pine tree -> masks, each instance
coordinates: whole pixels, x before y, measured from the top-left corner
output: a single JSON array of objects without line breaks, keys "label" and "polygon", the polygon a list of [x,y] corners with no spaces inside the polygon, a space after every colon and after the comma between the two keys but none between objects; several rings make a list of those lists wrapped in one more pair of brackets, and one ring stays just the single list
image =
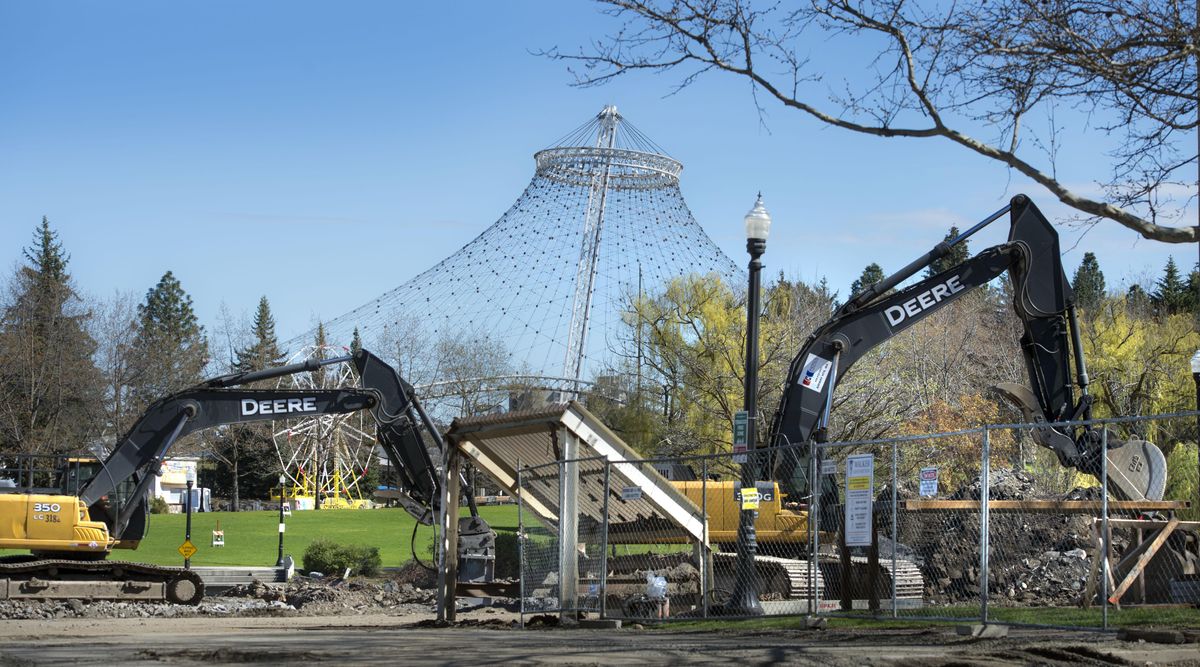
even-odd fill
[{"label": "pine tree", "polygon": [[[236,511],[240,510],[240,495],[244,484],[248,483],[251,490],[258,487],[263,479],[272,479],[278,475],[278,467],[270,467],[278,462],[268,454],[273,446],[269,424],[237,425],[226,430],[217,441],[213,453],[218,462],[218,472],[224,483],[223,487],[231,496],[231,510]],[[236,358],[233,364],[235,371],[242,372],[258,371],[281,364],[285,357],[279,346],[275,331],[275,325],[267,297],[263,296],[260,300],[253,323],[252,332],[253,342],[247,347],[236,351]]]},{"label": "pine tree", "polygon": [[[970,257],[968,242],[964,240],[951,247],[946,255],[932,262],[926,272],[926,277],[930,277],[959,265]],[[943,241],[948,242],[958,237],[960,233],[956,226],[952,226]]]},{"label": "pine tree", "polygon": [[156,400],[200,382],[209,358],[207,339],[193,309],[191,298],[171,271],[166,271],[156,286],[147,291],[145,301],[138,306],[138,332],[133,345],[134,395],[139,407],[143,408]]},{"label": "pine tree", "polygon": [[263,296],[260,300],[254,320],[252,332],[254,342],[246,348],[236,351],[237,358],[234,364],[235,370],[242,372],[262,370],[282,363],[285,357],[284,353],[280,350],[275,331],[275,325],[267,297]]},{"label": "pine tree", "polygon": [[1156,282],[1156,290],[1151,296],[1152,302],[1160,314],[1168,315],[1189,310],[1192,300],[1187,285],[1181,276],[1173,257],[1169,257],[1162,278]]},{"label": "pine tree", "polygon": [[1095,312],[1102,302],[1106,292],[1105,280],[1095,255],[1091,252],[1086,252],[1074,275],[1072,286],[1075,293],[1077,306],[1087,312]]},{"label": "pine tree", "polygon": [[352,355],[357,355],[363,348],[361,337],[358,329],[356,326],[353,330],[352,339],[350,346],[350,351]]},{"label": "pine tree", "polygon": [[1200,317],[1200,264],[1199,262],[1189,275],[1186,288],[1188,297],[1188,308],[1194,314]]},{"label": "pine tree", "polygon": [[851,286],[850,295],[852,297],[861,291],[883,280],[885,277],[882,267],[876,263],[871,263],[864,268],[859,278],[854,281]]},{"label": "pine tree", "polygon": [[19,267],[12,281],[10,301],[0,314],[0,453],[58,453],[83,450],[89,438],[99,432],[102,420],[102,377],[93,359],[97,344],[85,328],[90,314],[84,310],[67,271],[69,257],[44,216],[40,226],[35,232],[33,245],[23,251],[27,264]]}]

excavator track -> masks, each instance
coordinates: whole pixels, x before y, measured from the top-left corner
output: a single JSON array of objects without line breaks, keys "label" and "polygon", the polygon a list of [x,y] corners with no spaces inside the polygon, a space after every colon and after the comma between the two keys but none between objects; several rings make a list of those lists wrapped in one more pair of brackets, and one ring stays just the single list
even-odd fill
[{"label": "excavator track", "polygon": [[176,604],[197,605],[204,596],[204,583],[197,573],[187,569],[121,561],[93,560],[50,559],[25,556],[0,558],[0,599],[17,598],[52,599],[97,599],[131,601],[146,601],[165,600]]},{"label": "excavator track", "polygon": [[[754,560],[759,582],[758,594],[765,602],[778,601],[803,601],[811,599],[810,588],[810,560],[758,555]],[[924,579],[916,563],[899,558],[895,563],[889,558],[878,560],[880,571],[875,579],[880,600],[890,599],[892,582],[896,580],[896,600],[905,607],[921,606],[924,593]],[[841,581],[841,564],[838,558],[823,557],[817,560],[817,568],[811,568],[811,574],[815,579],[816,596],[820,610],[836,609],[839,596],[836,592]],[[732,578],[736,570],[737,555],[732,553],[718,553],[713,555],[714,568],[717,573],[717,587],[724,590],[732,590],[733,584]],[[851,581],[855,583],[853,599],[865,600],[868,594],[860,588],[869,580],[869,558],[857,556],[851,558]]]},{"label": "excavator track", "polygon": [[[816,598],[820,599],[824,597],[824,578],[819,565],[811,568],[808,560],[792,559],[773,556],[757,555],[754,561],[759,584],[758,589],[759,597],[768,601],[781,600],[787,601],[798,600],[802,601],[811,599],[810,588],[810,574],[815,580]],[[737,553],[713,553],[713,567],[716,574],[716,588],[729,591],[734,589],[733,579],[737,570]]]}]

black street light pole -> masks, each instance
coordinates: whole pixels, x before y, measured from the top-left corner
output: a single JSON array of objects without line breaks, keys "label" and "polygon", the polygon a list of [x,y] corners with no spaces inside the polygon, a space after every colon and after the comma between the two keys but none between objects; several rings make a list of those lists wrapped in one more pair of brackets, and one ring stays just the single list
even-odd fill
[{"label": "black street light pole", "polygon": [[285,496],[284,487],[285,489],[286,476],[282,474],[279,477],[280,488],[279,511],[279,522],[278,531],[279,535],[278,544],[278,554],[276,567],[282,567],[284,564],[284,541],[285,525],[284,510]]},{"label": "black street light pole", "polygon": [[[186,515],[185,538],[185,543],[190,544],[192,521],[192,492],[195,482],[195,471],[189,468],[186,474],[186,486],[185,509]],[[190,569],[190,556],[185,556],[184,565],[184,569]]]},{"label": "black street light pole", "polygon": [[[747,250],[750,255],[744,397],[744,408],[747,414],[746,457],[741,469],[741,489],[756,492],[758,462],[755,454],[757,423],[756,398],[758,362],[758,340],[760,305],[760,274],[762,266],[759,259],[765,251],[771,220],[763,204],[760,192],[753,209],[744,217],[747,240]],[[755,509],[741,509],[739,518],[737,572],[736,583],[728,606],[730,615],[760,615],[764,613],[759,600],[755,562],[757,548],[755,523],[758,513]]]}]

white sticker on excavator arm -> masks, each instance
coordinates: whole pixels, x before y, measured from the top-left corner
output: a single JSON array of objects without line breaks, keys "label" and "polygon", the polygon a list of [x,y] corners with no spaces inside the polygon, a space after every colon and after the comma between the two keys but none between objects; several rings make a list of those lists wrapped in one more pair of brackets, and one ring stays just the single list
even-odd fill
[{"label": "white sticker on excavator arm", "polygon": [[818,392],[822,391],[831,371],[832,361],[831,361],[810,353],[807,358],[799,381],[800,385],[808,389]]}]

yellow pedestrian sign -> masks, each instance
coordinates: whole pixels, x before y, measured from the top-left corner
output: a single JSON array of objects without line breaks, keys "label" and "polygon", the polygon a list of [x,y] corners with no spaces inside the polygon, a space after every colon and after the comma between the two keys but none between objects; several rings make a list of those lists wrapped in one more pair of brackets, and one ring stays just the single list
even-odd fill
[{"label": "yellow pedestrian sign", "polygon": [[186,540],[178,549],[178,552],[186,559],[190,559],[198,550],[190,540]]}]

